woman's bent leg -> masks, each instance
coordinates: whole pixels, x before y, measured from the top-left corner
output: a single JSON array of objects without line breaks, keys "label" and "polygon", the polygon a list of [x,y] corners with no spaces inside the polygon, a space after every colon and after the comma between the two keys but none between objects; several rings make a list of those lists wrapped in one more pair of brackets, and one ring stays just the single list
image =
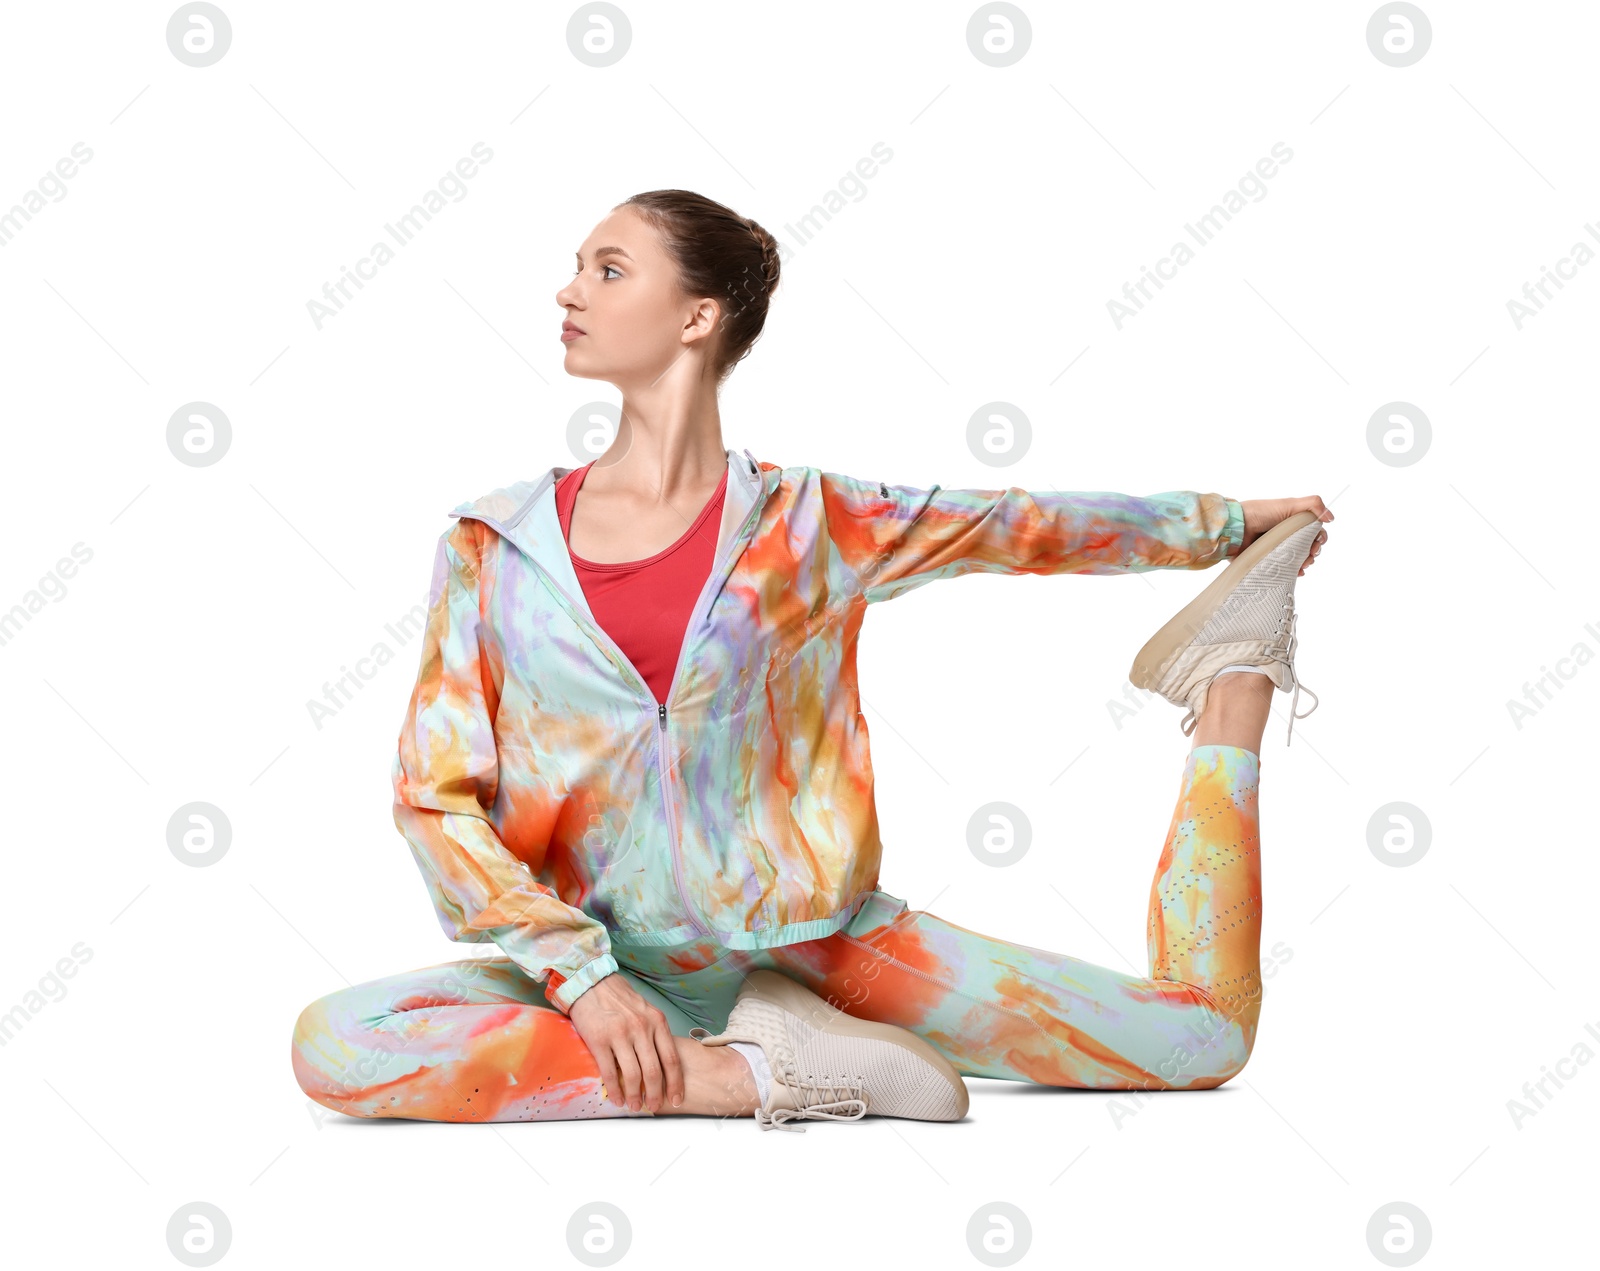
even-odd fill
[{"label": "woman's bent leg", "polygon": [[766,951],[770,964],[800,981],[850,1015],[896,1024],[913,1031],[940,1049],[963,1074],[1094,1089],[1199,1089],[1221,1085],[1245,1067],[1254,1042],[1260,1003],[1259,945],[1262,908],[1257,807],[1259,756],[1238,746],[1210,745],[1189,751],[1177,804],[1150,892],[1147,929],[1150,975],[1141,976],[977,934],[879,892],[844,930],[828,938]]},{"label": "woman's bent leg", "polygon": [[[374,980],[332,993],[308,1006],[297,1020],[293,1041],[293,1068],[301,1088],[317,1103],[348,1115],[458,1122],[497,1122],[650,1115],[611,1102],[603,1088],[597,1064],[569,1019],[545,1001],[541,987],[507,958],[486,958],[444,964]],[[632,986],[666,1013],[675,1035],[694,1026],[672,1005],[630,974]]]}]

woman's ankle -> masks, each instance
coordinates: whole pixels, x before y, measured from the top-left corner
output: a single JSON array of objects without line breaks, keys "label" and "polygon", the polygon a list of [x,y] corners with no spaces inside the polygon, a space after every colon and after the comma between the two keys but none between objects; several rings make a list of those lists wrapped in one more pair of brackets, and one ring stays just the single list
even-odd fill
[{"label": "woman's ankle", "polygon": [[759,1106],[755,1078],[748,1061],[740,1054],[727,1045],[707,1046],[694,1039],[681,1037],[676,1040],[684,1074],[685,1096],[683,1105],[674,1108],[664,1102],[662,1113],[717,1116],[750,1116]]},{"label": "woman's ankle", "polygon": [[1204,710],[1193,731],[1191,749],[1205,745],[1228,745],[1248,750],[1259,755],[1265,726],[1270,714],[1271,699],[1276,686],[1268,676],[1244,671],[1218,673],[1207,689]]}]

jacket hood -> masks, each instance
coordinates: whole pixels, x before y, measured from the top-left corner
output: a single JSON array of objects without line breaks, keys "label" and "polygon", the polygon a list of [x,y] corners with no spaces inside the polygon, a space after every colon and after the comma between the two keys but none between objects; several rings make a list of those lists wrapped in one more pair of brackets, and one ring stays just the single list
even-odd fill
[{"label": "jacket hood", "polygon": [[[555,483],[576,468],[572,466],[554,466],[538,477],[518,481],[457,505],[448,513],[453,518],[482,520],[542,568],[575,604],[588,608],[563,535],[556,504]],[[758,462],[748,449],[725,451],[729,473],[712,572],[715,582],[704,612],[709,620],[710,608],[752,532],[761,507],[779,483],[781,469],[775,464]]]}]

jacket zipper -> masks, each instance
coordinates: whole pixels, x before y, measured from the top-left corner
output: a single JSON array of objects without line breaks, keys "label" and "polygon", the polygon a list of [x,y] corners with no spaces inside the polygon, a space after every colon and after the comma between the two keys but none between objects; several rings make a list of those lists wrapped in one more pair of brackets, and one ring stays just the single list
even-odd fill
[{"label": "jacket zipper", "polygon": [[670,776],[666,760],[667,710],[666,703],[658,703],[658,725],[656,741],[658,760],[658,785],[662,793],[663,806],[667,822],[675,885],[680,901],[692,925],[702,935],[710,934],[708,928],[701,921],[687,898],[683,878],[681,845],[678,838],[676,819],[673,814],[668,784]]},{"label": "jacket zipper", "polygon": [[[750,526],[759,515],[765,500],[762,496],[754,502],[732,543],[730,553],[724,568],[714,567],[704,584],[688,623],[665,701],[658,703],[657,745],[659,781],[668,825],[675,884],[682,904],[693,926],[704,935],[712,935],[711,928],[700,919],[685,892],[682,868],[682,843],[669,792],[670,773],[666,758],[668,712],[667,703],[671,701],[699,621],[709,616],[709,597],[720,594],[723,582],[743,548]],[[761,495],[766,493],[765,476],[761,474]]]}]

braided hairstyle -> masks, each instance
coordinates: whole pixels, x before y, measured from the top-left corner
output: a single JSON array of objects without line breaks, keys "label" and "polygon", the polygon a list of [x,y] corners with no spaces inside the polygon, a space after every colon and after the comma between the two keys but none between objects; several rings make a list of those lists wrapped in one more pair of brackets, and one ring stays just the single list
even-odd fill
[{"label": "braided hairstyle", "polygon": [[719,385],[748,353],[763,330],[770,299],[781,275],[778,243],[762,225],[709,198],[687,190],[669,189],[636,194],[617,207],[633,207],[658,233],[677,269],[679,286],[687,295],[712,297],[721,303],[718,343],[715,354],[715,376]]}]

